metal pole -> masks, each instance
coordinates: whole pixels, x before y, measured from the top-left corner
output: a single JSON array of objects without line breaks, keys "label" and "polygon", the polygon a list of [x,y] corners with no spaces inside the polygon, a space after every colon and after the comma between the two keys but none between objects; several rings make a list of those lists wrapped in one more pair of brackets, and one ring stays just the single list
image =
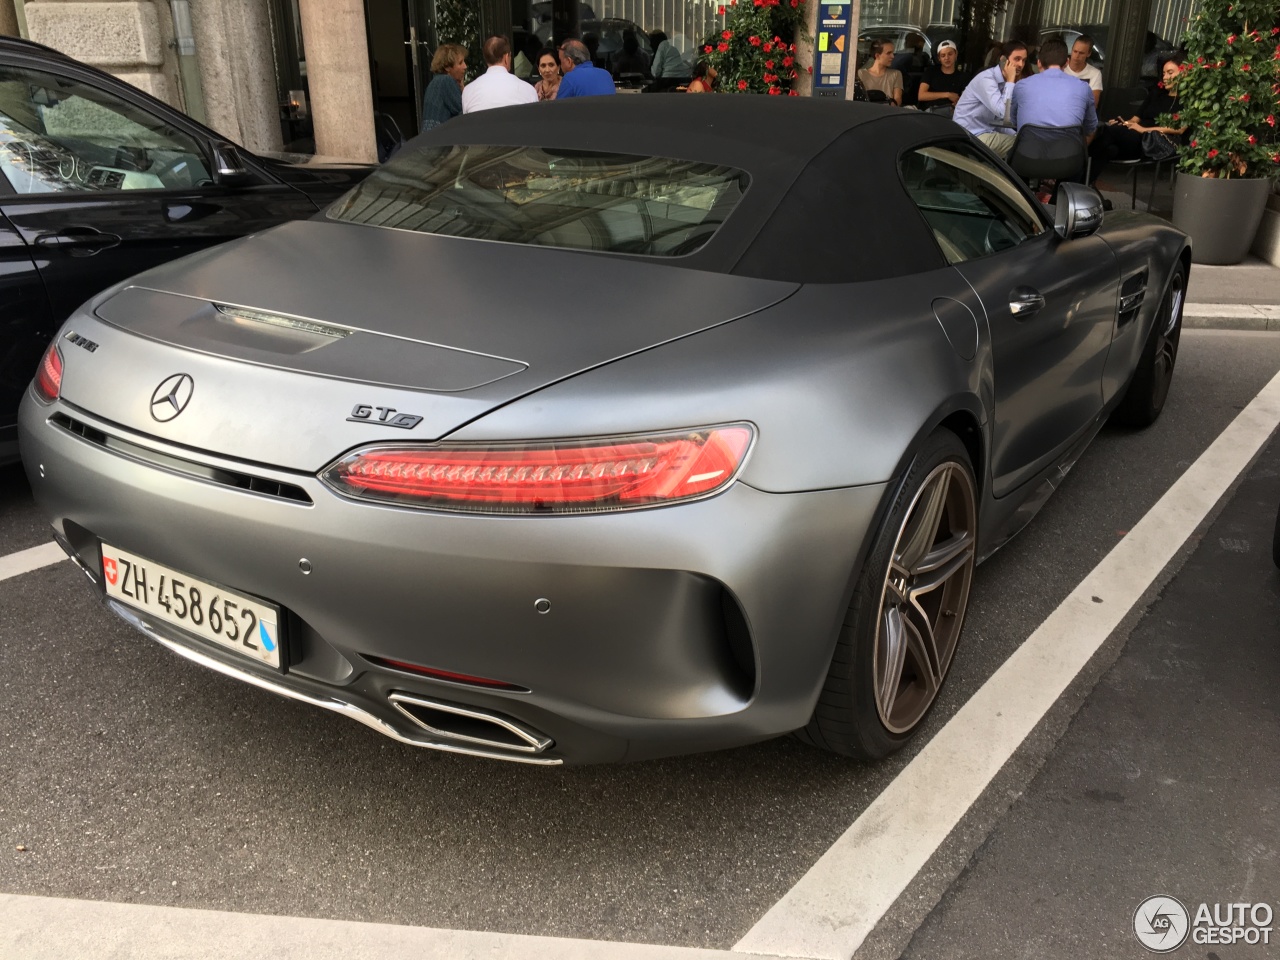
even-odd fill
[{"label": "metal pole", "polygon": [[207,123],[207,116],[192,27],[189,0],[170,0],[171,11],[175,38],[174,43],[178,57],[179,73],[186,113],[200,123]]},{"label": "metal pole", "polygon": [[26,39],[30,38],[29,32],[25,15],[25,9],[24,0],[13,0],[14,9],[20,37]]}]

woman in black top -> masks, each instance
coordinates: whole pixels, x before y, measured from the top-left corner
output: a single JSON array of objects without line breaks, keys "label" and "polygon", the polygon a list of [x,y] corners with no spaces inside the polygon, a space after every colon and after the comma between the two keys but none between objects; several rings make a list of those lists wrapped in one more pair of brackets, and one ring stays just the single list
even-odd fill
[{"label": "woman in black top", "polygon": [[1162,134],[1180,143],[1187,130],[1186,126],[1176,127],[1159,125],[1158,120],[1163,115],[1177,114],[1177,83],[1183,58],[1180,54],[1171,57],[1162,64],[1162,82],[1150,90],[1138,114],[1127,119],[1115,119],[1100,127],[1090,147],[1090,154],[1093,160],[1093,175],[1095,179],[1100,172],[1102,164],[1109,160],[1139,160],[1148,158],[1143,146],[1144,135],[1150,133]]}]

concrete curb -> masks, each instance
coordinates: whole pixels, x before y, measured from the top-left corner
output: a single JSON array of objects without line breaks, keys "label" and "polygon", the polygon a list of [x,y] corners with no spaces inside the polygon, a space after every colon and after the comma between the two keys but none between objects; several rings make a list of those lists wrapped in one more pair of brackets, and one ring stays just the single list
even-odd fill
[{"label": "concrete curb", "polygon": [[1280,332],[1280,305],[1262,304],[1242,304],[1196,303],[1188,302],[1184,307],[1183,328],[1246,330]]}]

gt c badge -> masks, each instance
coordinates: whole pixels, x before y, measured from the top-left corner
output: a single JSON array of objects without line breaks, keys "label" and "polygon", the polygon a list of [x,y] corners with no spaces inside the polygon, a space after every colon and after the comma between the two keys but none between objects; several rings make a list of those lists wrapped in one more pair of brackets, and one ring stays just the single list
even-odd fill
[{"label": "gt c badge", "polygon": [[152,395],[150,403],[151,417],[160,422],[167,422],[177,417],[186,408],[194,392],[194,382],[192,376],[185,374],[177,374],[163,380]]},{"label": "gt c badge", "polygon": [[365,423],[407,429],[413,429],[422,421],[423,417],[411,414],[398,412],[395,408],[380,407],[358,404],[353,409],[351,415],[346,419],[350,422]]}]

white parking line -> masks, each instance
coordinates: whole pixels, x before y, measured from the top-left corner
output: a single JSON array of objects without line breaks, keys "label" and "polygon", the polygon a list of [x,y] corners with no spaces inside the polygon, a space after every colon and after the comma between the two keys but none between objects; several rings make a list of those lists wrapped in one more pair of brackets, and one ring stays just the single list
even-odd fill
[{"label": "white parking line", "polygon": [[[714,950],[489,933],[306,918],[286,917],[0,894],[0,960],[91,960],[127,957],[131,960],[241,960],[260,957],[287,960],[552,960],[742,960],[742,954]],[[781,960],[775,957],[758,957],[754,960]]]},{"label": "white parking line", "polygon": [[836,960],[851,957],[994,777],[1246,467],[1280,423],[1280,377],[1279,373],[1100,563],[939,732],[785,896],[737,944],[734,950]]},{"label": "white parking line", "polygon": [[67,555],[56,543],[50,542],[43,545],[0,557],[0,581],[32,571],[67,559]]}]

